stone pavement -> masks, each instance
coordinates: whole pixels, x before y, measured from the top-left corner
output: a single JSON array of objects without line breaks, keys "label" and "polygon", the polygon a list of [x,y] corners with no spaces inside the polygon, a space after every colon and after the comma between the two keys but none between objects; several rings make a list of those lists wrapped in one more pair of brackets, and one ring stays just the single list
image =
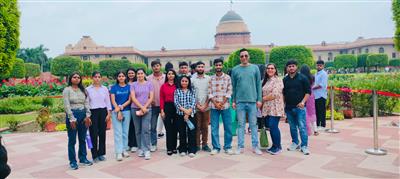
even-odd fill
[{"label": "stone pavement", "polygon": [[[335,127],[341,131],[337,134],[322,133],[318,136],[310,136],[309,141],[311,154],[306,156],[299,152],[289,152],[284,150],[280,155],[273,156],[264,152],[260,157],[250,151],[250,136],[246,133],[246,149],[244,154],[229,156],[223,153],[211,157],[209,153],[199,152],[195,158],[175,156],[167,156],[165,152],[165,137],[159,140],[158,151],[152,154],[152,159],[147,161],[132,154],[130,158],[125,159],[121,162],[116,161],[114,155],[112,131],[107,131],[107,161],[98,163],[88,167],[81,167],[75,171],[68,169],[67,148],[67,132],[10,134],[3,135],[4,142],[9,153],[9,163],[13,169],[9,178],[399,178],[400,155],[399,142],[400,129],[388,125],[393,120],[399,121],[400,117],[379,117],[379,142],[381,147],[388,150],[388,154],[384,156],[375,156],[366,154],[364,150],[373,146],[372,132],[372,118],[360,118],[342,121],[335,121]],[[282,144],[285,149],[291,143],[288,124],[281,122],[280,126],[282,137]],[[233,146],[236,146],[237,137],[234,137]],[[221,134],[221,143],[223,138]],[[88,156],[90,160],[90,151]]]}]

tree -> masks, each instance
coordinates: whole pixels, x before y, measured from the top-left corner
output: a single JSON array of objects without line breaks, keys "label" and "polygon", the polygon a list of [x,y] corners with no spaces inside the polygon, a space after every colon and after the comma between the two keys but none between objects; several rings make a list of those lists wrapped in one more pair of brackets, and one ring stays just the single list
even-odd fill
[{"label": "tree", "polygon": [[[265,52],[263,50],[255,48],[249,48],[247,49],[250,57],[250,61],[249,62],[253,64],[265,64],[266,56]],[[238,49],[230,54],[228,58],[228,64],[230,68],[233,68],[235,66],[240,64],[240,49]]]},{"label": "tree", "polygon": [[10,73],[17,51],[19,47],[19,21],[20,15],[17,4],[17,0],[0,0],[0,75],[4,75]]},{"label": "tree", "polygon": [[25,78],[34,77],[36,77],[40,75],[40,66],[38,64],[32,63],[25,63],[25,69],[26,71]]},{"label": "tree", "polygon": [[292,59],[297,60],[299,67],[306,63],[309,67],[314,66],[314,61],[311,49],[304,46],[282,46],[280,47],[273,47],[270,53],[270,63],[275,63],[278,69],[278,70],[283,71],[288,60]]},{"label": "tree", "polygon": [[107,60],[104,60],[99,62],[100,71],[102,75],[109,77],[113,77],[118,71],[123,71],[125,72],[130,66],[131,68],[131,62],[130,64],[129,60],[121,59],[111,59]]},{"label": "tree", "polygon": [[395,46],[397,50],[400,50],[400,0],[393,0],[392,4],[393,18],[393,19],[395,23],[396,28],[394,36],[394,40]]},{"label": "tree", "polygon": [[365,72],[365,69],[367,65],[366,66],[366,61],[369,54],[361,54],[357,56],[357,67],[362,67],[364,72]]},{"label": "tree", "polygon": [[81,62],[83,63],[83,76],[91,76],[94,70],[93,71],[93,66],[92,62],[88,61]]},{"label": "tree", "polygon": [[347,54],[343,54],[341,55],[337,55],[334,59],[334,65],[336,69],[340,69],[342,68],[346,69],[351,68],[356,68],[357,66],[357,59],[355,55]]},{"label": "tree", "polygon": [[51,73],[55,75],[63,77],[65,76],[67,77],[74,72],[82,72],[83,68],[83,66],[82,62],[79,58],[70,56],[60,56],[55,58],[54,58],[51,63]]},{"label": "tree", "polygon": [[368,67],[375,67],[376,72],[377,70],[378,65],[379,67],[383,67],[387,66],[389,62],[388,63],[388,58],[387,54],[372,54],[368,55],[366,63]]},{"label": "tree", "polygon": [[389,66],[400,67],[400,59],[391,59],[389,62]]},{"label": "tree", "polygon": [[42,45],[37,46],[39,47],[31,48],[22,48],[18,50],[17,57],[22,59],[26,62],[39,64],[40,66],[41,71],[49,70],[50,62],[50,61],[45,52],[49,50]]},{"label": "tree", "polygon": [[325,62],[325,68],[334,67],[334,62],[332,61],[327,61],[329,62]]},{"label": "tree", "polygon": [[26,73],[25,65],[23,60],[18,58],[17,59],[16,58],[11,72],[10,77],[17,78],[24,78]]}]

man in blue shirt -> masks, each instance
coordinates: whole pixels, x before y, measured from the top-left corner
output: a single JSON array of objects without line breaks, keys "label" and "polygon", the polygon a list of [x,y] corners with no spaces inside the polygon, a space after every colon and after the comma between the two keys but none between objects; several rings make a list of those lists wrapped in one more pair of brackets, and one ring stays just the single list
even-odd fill
[{"label": "man in blue shirt", "polygon": [[320,60],[316,62],[316,66],[318,71],[315,77],[315,82],[313,87],[312,88],[312,92],[314,93],[315,99],[315,105],[317,121],[317,125],[319,130],[323,130],[325,128],[326,124],[326,104],[327,94],[328,76],[327,72],[324,69],[324,61]]}]

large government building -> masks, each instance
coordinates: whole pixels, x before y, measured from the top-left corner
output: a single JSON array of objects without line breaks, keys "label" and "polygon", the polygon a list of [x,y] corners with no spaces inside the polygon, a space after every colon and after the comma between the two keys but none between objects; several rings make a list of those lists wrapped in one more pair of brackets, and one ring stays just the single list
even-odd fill
[{"label": "large government building", "polygon": [[[158,60],[163,64],[169,62],[173,63],[175,68],[177,67],[179,62],[185,61],[190,64],[201,60],[206,63],[206,67],[211,67],[213,59],[222,57],[226,60],[230,53],[240,48],[258,48],[264,50],[267,54],[267,59],[269,51],[275,46],[273,43],[266,45],[255,45],[251,43],[251,32],[242,17],[235,12],[230,10],[221,18],[216,28],[214,48],[206,49],[181,49],[171,50],[163,47],[159,50],[146,51],[142,51],[133,47],[108,47],[96,44],[90,36],[84,36],[74,45],[68,44],[65,49],[64,55],[76,56],[82,59],[97,63],[102,60],[107,59],[127,59],[133,62],[142,62],[149,65],[152,61]],[[356,55],[366,53],[383,53],[387,54],[389,58],[399,58],[399,52],[395,50],[394,45],[393,38],[375,38],[365,39],[361,37],[352,42],[340,43],[331,43],[323,41],[320,44],[304,45],[312,49],[314,58],[316,60],[332,61],[337,54],[354,54]]]}]

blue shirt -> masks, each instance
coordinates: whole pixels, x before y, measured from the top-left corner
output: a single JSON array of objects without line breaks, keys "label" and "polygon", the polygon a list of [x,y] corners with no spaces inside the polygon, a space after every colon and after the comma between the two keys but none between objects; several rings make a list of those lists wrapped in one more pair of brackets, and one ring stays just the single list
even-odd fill
[{"label": "blue shirt", "polygon": [[[122,87],[118,84],[116,84],[111,87],[110,93],[115,95],[115,103],[116,101],[117,105],[121,105],[127,101],[129,100],[130,94],[130,85],[127,84],[126,86]],[[131,109],[127,106],[125,107],[124,107],[123,111],[129,110]],[[112,104],[112,110],[114,110],[114,106]]]},{"label": "blue shirt", "polygon": [[328,75],[325,70],[322,70],[318,71],[315,77],[315,81],[314,86],[321,86],[321,88],[317,89],[313,89],[312,91],[315,97],[315,99],[318,99],[322,97],[322,98],[327,99],[327,93],[328,79]]}]

